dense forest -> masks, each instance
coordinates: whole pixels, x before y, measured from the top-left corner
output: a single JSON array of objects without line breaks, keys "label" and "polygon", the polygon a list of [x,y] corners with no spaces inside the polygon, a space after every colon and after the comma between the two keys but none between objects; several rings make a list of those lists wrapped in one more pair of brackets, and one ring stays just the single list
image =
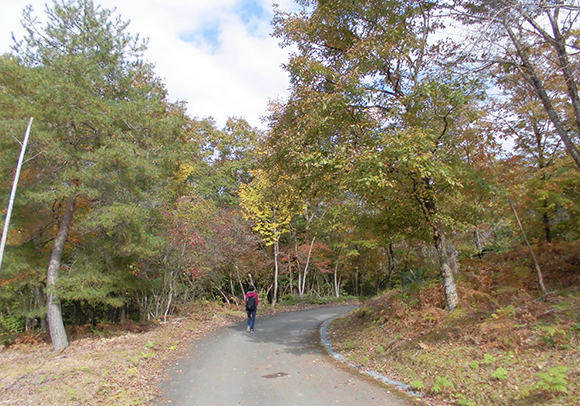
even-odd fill
[{"label": "dense forest", "polygon": [[546,295],[557,281],[546,282],[535,253],[539,246],[564,244],[571,249],[580,238],[580,101],[577,82],[580,68],[580,3],[576,1],[410,0],[297,0],[302,10],[293,14],[276,7],[272,34],[294,50],[284,68],[291,78],[290,96],[269,106],[266,129],[253,128],[242,118],[233,118],[221,129],[210,119],[192,119],[183,102],[169,102],[164,84],[143,56],[147,46],[120,16],[87,0],[57,2],[39,19],[30,8],[24,11],[25,37],[14,42],[13,53],[0,56],[0,194],[7,205],[29,116],[34,120],[14,206],[0,276],[0,332],[49,331],[55,349],[68,345],[66,326],[133,320],[144,323],[168,317],[192,301],[215,300],[239,304],[249,283],[271,304],[325,297],[372,296],[390,289],[433,283],[443,286],[447,311],[454,310],[460,298],[455,282],[462,277],[462,261],[524,248],[539,293]]}]

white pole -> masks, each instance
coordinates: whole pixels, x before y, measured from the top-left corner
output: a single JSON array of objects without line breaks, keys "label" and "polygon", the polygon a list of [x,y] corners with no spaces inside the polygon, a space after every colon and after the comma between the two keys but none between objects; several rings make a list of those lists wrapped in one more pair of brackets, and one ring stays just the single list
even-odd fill
[{"label": "white pole", "polygon": [[18,185],[21,168],[26,150],[31,127],[33,121],[33,117],[30,117],[27,129],[24,138],[17,167],[10,197],[1,241],[0,246],[0,271],[2,264],[3,258],[7,237],[10,219],[12,211],[16,193],[17,185]]}]

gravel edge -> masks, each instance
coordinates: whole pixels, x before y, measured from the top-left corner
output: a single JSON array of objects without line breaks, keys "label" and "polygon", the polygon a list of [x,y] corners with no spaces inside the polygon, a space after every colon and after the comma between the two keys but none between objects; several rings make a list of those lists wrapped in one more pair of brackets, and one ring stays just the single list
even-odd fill
[{"label": "gravel edge", "polygon": [[[336,360],[349,366],[366,375],[378,380],[383,383],[393,387],[400,391],[405,393],[415,398],[423,398],[426,396],[421,393],[413,391],[410,385],[404,383],[390,378],[374,370],[372,370],[356,364],[349,360],[343,355],[335,351],[328,333],[328,327],[332,321],[342,316],[335,316],[323,322],[320,328],[320,338],[321,342],[328,354]],[[429,402],[427,403],[431,404],[433,403]]]}]

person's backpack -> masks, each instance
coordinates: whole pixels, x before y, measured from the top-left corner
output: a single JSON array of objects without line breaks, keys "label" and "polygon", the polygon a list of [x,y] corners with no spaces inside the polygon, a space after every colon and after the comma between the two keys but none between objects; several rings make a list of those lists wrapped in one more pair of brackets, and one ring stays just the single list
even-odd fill
[{"label": "person's backpack", "polygon": [[255,296],[249,296],[246,301],[246,311],[252,311],[256,310],[256,303]]}]

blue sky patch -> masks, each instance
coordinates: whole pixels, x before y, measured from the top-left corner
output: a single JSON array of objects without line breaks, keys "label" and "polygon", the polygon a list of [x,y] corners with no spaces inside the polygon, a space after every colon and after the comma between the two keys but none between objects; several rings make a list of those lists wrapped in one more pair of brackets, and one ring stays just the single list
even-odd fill
[{"label": "blue sky patch", "polygon": [[[264,23],[269,24],[273,17],[273,11],[264,7],[261,0],[238,0],[234,9],[232,10],[237,18],[244,24],[245,28],[250,35],[259,37],[268,35],[264,30]],[[204,22],[200,27],[182,34],[178,37],[183,41],[192,43],[209,48],[210,52],[214,54],[219,50],[222,45],[222,41],[220,37],[222,33],[222,21],[215,17]]]},{"label": "blue sky patch", "polygon": [[221,41],[220,37],[221,31],[220,20],[213,20],[204,23],[201,27],[195,30],[191,31],[185,33],[180,35],[180,39],[186,42],[191,42],[196,43],[202,45],[209,45],[212,53],[216,52],[221,45]]},{"label": "blue sky patch", "polygon": [[263,7],[259,0],[240,0],[237,5],[236,10],[239,14],[242,21],[246,24],[253,22],[253,20],[264,20],[269,18],[269,14]]},{"label": "blue sky patch", "polygon": [[270,22],[273,16],[272,11],[264,8],[260,0],[239,0],[235,10],[246,27],[249,33],[253,34],[257,34],[258,28],[258,24],[262,22]]}]

